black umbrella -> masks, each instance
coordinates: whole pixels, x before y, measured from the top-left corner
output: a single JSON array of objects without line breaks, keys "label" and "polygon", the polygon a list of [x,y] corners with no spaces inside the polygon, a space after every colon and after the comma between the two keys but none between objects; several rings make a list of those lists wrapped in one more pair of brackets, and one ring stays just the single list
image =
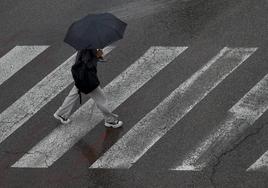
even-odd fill
[{"label": "black umbrella", "polygon": [[89,14],[83,18],[79,20],[74,22],[69,28],[67,33],[64,39],[64,41],[76,49],[79,50],[87,48],[96,48],[101,49],[110,44],[118,40],[123,38],[123,35],[127,24],[116,17],[110,13],[102,13],[100,14]]}]

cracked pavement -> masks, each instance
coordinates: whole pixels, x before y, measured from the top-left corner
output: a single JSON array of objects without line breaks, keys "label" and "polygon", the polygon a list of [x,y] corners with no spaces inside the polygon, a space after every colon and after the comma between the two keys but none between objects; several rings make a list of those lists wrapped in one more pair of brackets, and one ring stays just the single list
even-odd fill
[{"label": "cracked pavement", "polygon": [[211,170],[210,181],[213,187],[216,188],[216,185],[214,181],[214,176],[217,170],[217,168],[221,162],[221,159],[225,156],[229,154],[242,144],[249,138],[253,136],[255,136],[259,134],[260,132],[264,127],[268,123],[264,123],[258,128],[252,128],[252,129],[248,135],[243,135],[243,137],[239,139],[241,140],[236,143],[238,144],[233,144],[231,148],[227,150],[222,152],[220,156],[218,156],[216,161],[214,165],[212,165]]}]

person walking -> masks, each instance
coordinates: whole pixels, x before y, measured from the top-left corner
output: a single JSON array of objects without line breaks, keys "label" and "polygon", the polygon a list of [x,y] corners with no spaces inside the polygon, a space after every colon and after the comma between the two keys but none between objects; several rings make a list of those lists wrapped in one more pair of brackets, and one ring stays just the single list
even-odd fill
[{"label": "person walking", "polygon": [[78,51],[74,65],[72,67],[72,74],[75,84],[59,108],[54,114],[54,117],[64,123],[69,123],[70,121],[69,117],[72,109],[80,95],[80,104],[81,102],[81,93],[88,94],[93,99],[104,116],[105,124],[106,127],[110,127],[117,128],[122,126],[123,122],[119,120],[119,116],[113,113],[108,109],[107,100],[100,86],[99,80],[97,76],[97,61],[103,61],[102,55],[103,55],[102,49],[110,44],[123,38],[123,37],[127,24],[112,14],[110,13],[101,13],[99,14],[89,14],[82,18],[72,23],[65,36],[64,41]]},{"label": "person walking", "polygon": [[[118,114],[113,113],[108,109],[107,104],[107,100],[103,91],[100,85],[99,80],[97,76],[97,62],[104,59],[102,58],[103,53],[101,49],[83,49],[78,51],[74,65],[80,63],[85,63],[90,74],[91,81],[88,95],[94,100],[98,108],[102,112],[105,121],[104,125],[107,127],[117,128],[122,126],[123,122],[119,120]],[[59,120],[63,123],[66,124],[70,122],[69,116],[75,104],[79,97],[79,90],[76,85],[74,85],[58,110],[54,113],[54,117]]]}]

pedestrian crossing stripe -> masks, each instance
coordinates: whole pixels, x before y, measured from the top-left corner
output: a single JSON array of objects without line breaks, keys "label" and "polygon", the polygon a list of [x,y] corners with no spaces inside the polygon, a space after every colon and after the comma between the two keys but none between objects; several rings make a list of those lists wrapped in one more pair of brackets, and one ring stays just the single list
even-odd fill
[{"label": "pedestrian crossing stripe", "polygon": [[[258,48],[230,48],[226,47],[221,50],[219,54],[212,59],[203,67],[176,89],[154,109],[143,118],[94,163],[90,168],[129,168],[178,122],[185,115],[196,105],[227,76],[255,52]],[[59,93],[73,82],[70,72],[70,68],[74,60],[76,53],[60,66],[52,72],[4,111],[0,115],[0,143],[3,141],[21,126]],[[12,167],[41,168],[46,168],[52,165],[56,161],[78,141],[102,120],[102,115],[98,109],[94,110],[93,125],[89,128],[82,124],[87,120],[84,115],[93,105],[93,101],[89,100],[86,104],[76,111],[71,117],[79,128],[75,129],[74,123],[68,128],[61,126],[53,131],[42,140],[20,159],[12,165]],[[104,91],[108,93],[110,103],[109,107],[112,111],[140,88],[184,51],[188,48],[186,47],[156,47],[152,47],[138,60],[132,66],[132,72],[130,67],[104,88]],[[255,93],[248,93],[232,108],[227,112],[236,116],[243,117],[236,122],[232,122],[236,125],[240,121],[245,121],[248,126],[253,124],[267,109],[267,89],[265,91],[267,76],[252,89]],[[0,85],[49,47],[50,46],[17,46],[0,59]],[[208,165],[210,158],[203,160],[209,153],[211,147],[207,138],[207,142],[196,149],[196,153],[201,155],[188,155],[182,163],[171,170],[199,170]],[[127,74],[135,77],[133,70],[149,61],[153,66],[147,66],[145,78],[139,84],[129,81],[125,81],[125,85],[120,84]],[[246,170],[248,171],[267,169],[268,151]],[[203,84],[209,87],[199,88],[201,91],[196,92],[196,85],[200,85],[204,81],[209,74],[214,75],[215,80],[210,83]],[[212,132],[225,131],[230,142],[223,144],[229,145],[235,137],[232,131],[234,126],[229,125],[229,132],[220,128]],[[132,91],[128,91],[122,96],[114,91],[116,90],[124,91],[124,86],[133,84]],[[61,140],[56,139],[67,135],[67,139],[73,138],[67,144],[65,139]],[[253,101],[257,98],[266,101],[261,104]],[[109,47],[105,49],[105,54],[109,53],[114,47]],[[55,144],[63,144],[63,150],[57,150],[60,148]],[[44,92],[48,97],[44,98],[38,91]],[[157,121],[157,117],[165,116],[166,117]],[[220,139],[212,144],[222,143]],[[174,113],[166,113],[172,108]],[[229,64],[224,66],[224,62],[231,63],[231,68]],[[54,88],[50,91],[47,86]],[[194,93],[201,94],[193,97]],[[128,143],[132,147],[125,147]],[[13,62],[18,62],[18,64],[10,64]],[[24,109],[16,111],[15,108]],[[57,84],[54,80],[60,80]],[[179,110],[178,106],[183,107]],[[225,67],[223,71],[221,66]],[[158,56],[155,54],[163,54]],[[156,66],[157,62],[160,66]]]},{"label": "pedestrian crossing stripe", "polygon": [[260,158],[247,169],[247,171],[267,171],[268,169],[268,151],[266,151]]},{"label": "pedestrian crossing stripe", "polygon": [[30,62],[35,58],[49,47],[50,46],[16,46],[6,54],[2,57],[0,59],[0,85],[10,78],[17,72]]}]

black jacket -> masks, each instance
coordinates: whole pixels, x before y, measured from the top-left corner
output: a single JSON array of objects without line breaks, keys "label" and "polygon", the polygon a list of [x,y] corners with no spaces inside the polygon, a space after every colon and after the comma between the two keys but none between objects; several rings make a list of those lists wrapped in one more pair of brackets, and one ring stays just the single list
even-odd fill
[{"label": "black jacket", "polygon": [[[76,85],[79,90],[78,92],[80,97],[80,104],[82,103],[82,99],[81,92],[85,93],[86,94],[94,90],[100,83],[100,82],[97,75],[97,64],[98,60],[96,56],[96,54],[97,50],[93,49],[94,50],[90,50],[86,49],[87,50],[82,50],[78,51],[74,65],[72,67],[72,74]],[[85,70],[84,68],[88,67],[88,72],[85,74],[78,71],[80,66],[81,69],[83,67],[83,70]],[[80,65],[84,65],[79,63],[85,63],[86,67]],[[83,78],[83,80],[81,80],[81,79],[81,74]]]}]

